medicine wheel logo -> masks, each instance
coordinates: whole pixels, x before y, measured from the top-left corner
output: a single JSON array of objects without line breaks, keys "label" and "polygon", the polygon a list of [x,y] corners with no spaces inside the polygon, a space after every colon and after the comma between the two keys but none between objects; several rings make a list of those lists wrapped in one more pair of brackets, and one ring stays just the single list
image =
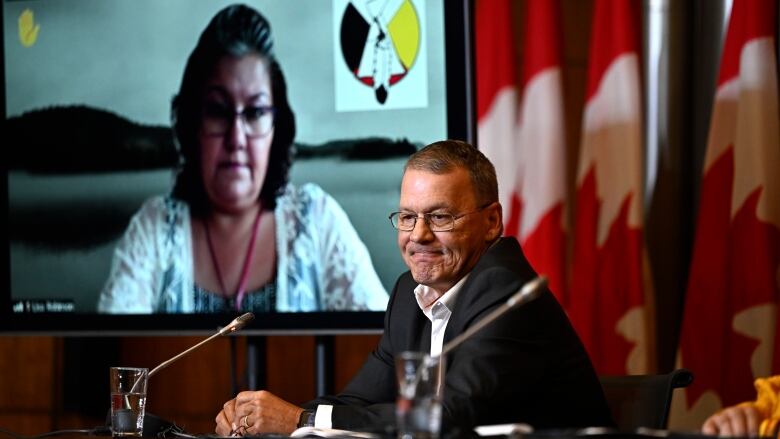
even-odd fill
[{"label": "medicine wheel logo", "polygon": [[359,82],[374,89],[375,98],[381,105],[386,102],[393,86],[403,79],[413,68],[420,49],[421,31],[419,17],[412,0],[352,0],[345,8],[341,21],[340,34],[340,44],[342,55],[348,69]]}]

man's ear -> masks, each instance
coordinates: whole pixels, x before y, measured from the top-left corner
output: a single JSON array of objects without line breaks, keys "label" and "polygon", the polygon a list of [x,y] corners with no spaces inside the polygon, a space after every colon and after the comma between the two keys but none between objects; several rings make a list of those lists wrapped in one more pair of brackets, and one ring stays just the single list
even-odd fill
[{"label": "man's ear", "polygon": [[485,208],[486,212],[486,220],[488,224],[486,235],[486,241],[491,242],[501,236],[503,232],[502,207],[499,202],[495,202]]}]

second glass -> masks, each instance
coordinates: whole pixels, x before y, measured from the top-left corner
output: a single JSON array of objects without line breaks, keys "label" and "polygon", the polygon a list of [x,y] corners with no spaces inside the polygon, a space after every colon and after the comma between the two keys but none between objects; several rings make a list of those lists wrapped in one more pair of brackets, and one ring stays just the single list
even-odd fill
[{"label": "second glass", "polygon": [[439,437],[441,426],[441,393],[443,381],[442,367],[438,358],[432,359],[429,355],[417,352],[404,352],[397,356],[395,363],[399,392],[396,407],[396,415],[398,434],[398,439],[435,439]]}]

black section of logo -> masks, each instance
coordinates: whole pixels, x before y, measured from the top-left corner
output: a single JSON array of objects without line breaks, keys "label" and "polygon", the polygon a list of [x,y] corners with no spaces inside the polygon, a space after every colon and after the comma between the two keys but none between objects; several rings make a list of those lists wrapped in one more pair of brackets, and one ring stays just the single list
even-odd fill
[{"label": "black section of logo", "polygon": [[350,3],[344,11],[340,33],[342,52],[346,63],[349,69],[353,72],[357,72],[363,55],[363,52],[369,32],[370,26],[354,6]]}]

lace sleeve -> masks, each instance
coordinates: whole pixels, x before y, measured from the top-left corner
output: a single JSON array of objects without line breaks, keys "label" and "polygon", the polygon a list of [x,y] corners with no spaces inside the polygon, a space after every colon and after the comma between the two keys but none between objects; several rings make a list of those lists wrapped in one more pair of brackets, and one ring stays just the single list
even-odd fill
[{"label": "lace sleeve", "polygon": [[323,268],[321,275],[323,293],[321,298],[323,310],[366,310],[385,311],[387,304],[388,296],[372,264],[370,254],[354,228],[342,207],[329,195],[316,186],[317,190],[312,198],[311,215],[317,219],[320,236],[320,256]]},{"label": "lace sleeve", "polygon": [[161,197],[156,197],[146,202],[142,207],[132,218],[123,236],[118,243],[114,253],[109,276],[100,296],[98,304],[98,311],[102,313],[120,313],[137,314],[153,312],[155,303],[154,294],[157,282],[155,270],[157,255],[155,232],[164,206]]}]

